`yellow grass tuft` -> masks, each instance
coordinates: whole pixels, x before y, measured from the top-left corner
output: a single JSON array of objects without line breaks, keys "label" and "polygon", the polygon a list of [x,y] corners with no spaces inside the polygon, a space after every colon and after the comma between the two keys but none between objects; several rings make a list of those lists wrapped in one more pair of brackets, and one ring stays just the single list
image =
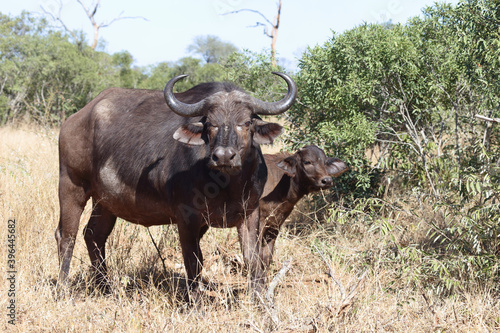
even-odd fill
[{"label": "yellow grass tuft", "polygon": [[[385,266],[373,264],[362,281],[357,280],[367,268],[359,267],[351,258],[363,250],[380,248],[384,245],[369,237],[364,241],[354,242],[333,230],[334,222],[301,233],[283,230],[278,240],[273,275],[279,271],[283,262],[292,258],[292,267],[275,290],[274,308],[256,307],[249,302],[246,293],[246,280],[242,277],[241,256],[235,230],[210,229],[201,242],[206,265],[203,275],[209,286],[202,309],[195,312],[184,303],[184,270],[175,226],[151,227],[151,232],[165,260],[166,273],[146,228],[122,221],[118,222],[107,244],[108,265],[112,292],[110,296],[97,295],[91,287],[90,264],[81,231],[77,240],[70,272],[72,296],[57,301],[54,286],[58,271],[57,251],[54,233],[58,220],[57,184],[58,180],[57,130],[32,126],[0,127],[0,197],[2,277],[7,276],[7,221],[15,218],[16,311],[15,326],[8,323],[9,286],[5,281],[0,288],[1,330],[16,332],[264,332],[272,330],[280,332],[325,332],[329,331],[366,332],[485,332],[498,330],[500,326],[500,304],[489,290],[480,289],[454,297],[442,298],[421,289],[401,286],[393,289],[394,273]],[[343,304],[341,287],[345,296],[355,287],[353,294],[347,304]],[[81,230],[90,214],[88,206],[82,217]],[[277,315],[277,321],[273,323],[271,314]],[[324,253],[325,261],[317,251]]]}]

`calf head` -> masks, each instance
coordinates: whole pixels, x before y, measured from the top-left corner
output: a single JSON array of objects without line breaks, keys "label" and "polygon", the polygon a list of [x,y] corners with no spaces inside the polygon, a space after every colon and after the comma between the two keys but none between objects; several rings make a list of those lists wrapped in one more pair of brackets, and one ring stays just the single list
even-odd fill
[{"label": "calf head", "polygon": [[294,154],[278,162],[277,166],[283,170],[288,176],[296,178],[302,188],[306,188],[307,192],[317,191],[320,189],[327,189],[333,185],[333,178],[339,176],[349,169],[344,162],[337,158],[327,158],[323,150],[314,145],[310,145],[304,147]]},{"label": "calf head", "polygon": [[284,112],[290,108],[296,97],[297,91],[296,85],[290,77],[284,74],[273,72],[285,80],[288,86],[288,91],[285,97],[277,102],[265,102],[255,98],[237,88],[227,91],[220,91],[194,104],[186,104],[176,99],[172,91],[175,82],[187,76],[183,75],[175,77],[168,82],[164,91],[165,100],[172,111],[184,117],[193,117],[202,116],[201,121],[181,126],[174,134],[174,138],[179,141],[191,145],[201,145],[208,144],[210,148],[210,155],[209,166],[227,174],[239,174],[243,163],[252,149],[260,144],[270,144],[281,133],[282,128],[279,124],[265,122],[257,115],[276,115]]}]

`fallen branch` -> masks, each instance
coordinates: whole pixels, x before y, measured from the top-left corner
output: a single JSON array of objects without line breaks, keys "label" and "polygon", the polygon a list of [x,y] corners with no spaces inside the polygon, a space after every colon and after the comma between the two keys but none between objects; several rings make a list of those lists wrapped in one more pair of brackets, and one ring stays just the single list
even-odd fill
[{"label": "fallen branch", "polygon": [[290,269],[292,265],[292,257],[284,262],[282,267],[278,273],[274,277],[270,284],[265,296],[266,301],[265,303],[261,301],[264,305],[268,311],[272,321],[274,325],[278,326],[279,322],[277,313],[274,304],[274,291],[278,284],[284,276]]},{"label": "fallen branch", "polygon": [[273,304],[274,302],[274,290],[280,281],[288,271],[291,267],[292,259],[289,259],[284,262],[282,267],[280,270],[275,276],[270,284],[265,296],[268,303],[269,304]]}]

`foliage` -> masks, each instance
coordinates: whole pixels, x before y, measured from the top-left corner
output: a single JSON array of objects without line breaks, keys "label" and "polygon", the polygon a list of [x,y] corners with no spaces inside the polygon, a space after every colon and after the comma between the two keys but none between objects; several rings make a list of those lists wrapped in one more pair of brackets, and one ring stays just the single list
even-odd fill
[{"label": "foliage", "polygon": [[[467,289],[472,285],[467,281],[499,281],[499,252],[500,212],[498,208],[500,148],[497,138],[498,129],[476,121],[475,113],[498,117],[499,102],[498,69],[500,30],[498,4],[494,0],[460,1],[457,6],[439,3],[425,9],[422,17],[413,18],[405,24],[365,24],[334,36],[323,45],[308,49],[301,59],[297,81],[299,85],[299,101],[290,113],[293,123],[300,126],[300,131],[289,131],[288,146],[294,148],[305,142],[319,143],[330,154],[342,158],[350,164],[352,172],[341,177],[337,188],[347,208],[341,213],[369,226],[369,232],[388,238],[388,259],[392,267],[400,266],[400,276],[442,292]],[[409,201],[409,218],[418,220],[417,230],[426,232],[416,243],[397,242],[397,236],[408,231],[408,226],[398,225],[397,219],[386,211],[388,205],[399,211],[398,205],[392,205],[384,198],[388,191],[395,194],[400,201]],[[337,210],[330,219],[340,216]]]},{"label": "foliage", "polygon": [[[318,130],[318,141],[314,142],[330,153],[330,155],[339,157],[344,160],[349,161],[349,165],[352,171],[342,177],[342,180],[337,182],[339,185],[336,189],[345,195],[349,192],[351,196],[358,197],[377,195],[374,191],[375,187],[373,181],[377,182],[378,170],[372,169],[367,157],[359,153],[364,151],[373,144],[373,140],[375,133],[375,129],[370,121],[360,114],[355,114],[339,123],[327,121],[320,124]],[[299,148],[297,144],[295,144],[296,148]]]},{"label": "foliage", "polygon": [[[97,52],[82,44],[71,43],[71,38],[62,31],[52,29],[44,19],[37,18],[29,13],[23,13],[20,17],[12,18],[5,15],[0,16],[0,83],[0,120],[2,124],[21,117],[27,117],[38,121],[58,123],[84,106],[101,91],[109,87],[163,89],[166,82],[174,76],[188,73],[189,78],[178,83],[175,88],[180,92],[202,82],[223,80],[223,69],[218,63],[202,64],[200,59],[186,57],[171,63],[163,63],[147,68],[135,68],[132,54],[125,51],[110,55],[104,52]],[[219,58],[226,55],[230,48],[223,44],[224,50],[214,49],[215,55]]]},{"label": "foliage", "polygon": [[127,51],[122,51],[111,55],[112,63],[115,66],[118,73],[118,79],[119,81],[118,86],[126,88],[136,88],[141,79],[143,79],[144,75],[141,71],[136,68],[133,68],[132,65],[134,61],[133,56]]},{"label": "foliage", "polygon": [[[406,28],[400,25],[394,25],[389,29],[383,26],[366,24],[340,35],[334,35],[332,39],[323,45],[308,50],[301,59],[298,80],[301,101],[291,113],[294,123],[300,124],[302,130],[288,141],[294,146],[301,142],[322,142],[327,151],[347,160],[355,172],[345,177],[352,178],[350,191],[358,191],[360,195],[371,195],[378,184],[372,182],[374,175],[370,167],[371,162],[365,154],[366,150],[373,147],[376,138],[384,138],[384,128],[402,129],[403,120],[400,111],[402,106],[411,105],[411,115],[419,114],[420,105],[413,105],[413,101],[422,102],[421,98],[413,97],[421,91],[424,80],[420,78],[415,65],[417,58],[416,46],[411,43]],[[338,141],[347,137],[354,138],[348,143]],[[344,131],[342,135],[337,134],[335,139],[328,134]]]},{"label": "foliage", "polygon": [[2,98],[0,102],[0,112],[2,123],[21,116],[28,116],[35,119],[53,121],[58,122],[82,107],[99,92],[105,88],[116,84],[115,67],[110,56],[106,54],[92,51],[88,48],[81,49],[68,41],[66,36],[60,32],[51,30],[45,20],[36,18],[24,12],[19,18],[11,18],[4,15],[0,15],[0,72],[2,85],[0,92]]},{"label": "foliage", "polygon": [[178,91],[184,91],[202,82],[219,81],[223,79],[223,71],[221,66],[215,63],[201,64],[201,60],[191,57],[185,57],[173,63],[164,62],[150,68],[147,77],[140,83],[139,87],[146,89],[163,89],[166,83],[169,80],[175,76],[183,74],[189,75],[187,78],[176,83],[175,89]]},{"label": "foliage", "polygon": [[233,53],[237,52],[237,48],[233,44],[226,42],[222,41],[219,37],[212,35],[208,35],[204,36],[197,36],[193,39],[193,43],[188,46],[187,51],[193,53],[200,55],[206,64],[219,63]]},{"label": "foliage", "polygon": [[[455,6],[440,4],[424,9],[424,18],[414,18],[406,24],[392,24],[388,25],[364,24],[340,35],[336,34],[323,45],[308,49],[300,61],[300,72],[297,78],[300,93],[298,102],[290,114],[292,119],[302,130],[292,132],[288,142],[293,148],[302,142],[321,142],[328,151],[348,160],[357,174],[354,190],[366,188],[367,182],[363,181],[372,171],[371,164],[381,171],[400,173],[403,186],[426,185],[435,196],[440,195],[434,174],[440,171],[434,161],[455,160],[457,170],[462,170],[465,149],[460,143],[476,144],[479,132],[473,117],[475,113],[484,112],[491,116],[490,108],[498,106],[498,94],[493,86],[497,84],[496,76],[498,29],[493,12],[497,10],[492,1],[476,1]],[[482,62],[479,73],[470,71],[471,58]],[[381,152],[375,161],[368,160],[365,152],[369,149]],[[487,32],[478,28],[485,17],[489,20]],[[340,144],[338,135],[330,135],[346,130],[344,141]],[[345,141],[348,136],[360,138],[349,143]],[[491,45],[486,51],[482,46],[487,40]],[[468,38],[475,40],[472,44],[463,43]],[[470,17],[471,13],[477,14],[475,19]],[[371,182],[378,189],[379,184]]]},{"label": "foliage", "polygon": [[500,100],[500,60],[498,56],[500,49],[500,8],[497,0],[470,0],[460,2],[455,11],[456,22],[455,27],[461,52],[462,52],[461,65],[465,68],[470,79],[476,85],[488,107],[493,108],[497,108]]},{"label": "foliage", "polygon": [[[175,87],[177,91],[184,91],[199,83],[214,81],[224,81],[231,82],[239,86],[258,97],[265,100],[276,100],[282,98],[283,92],[286,92],[286,85],[284,88],[282,81],[271,74],[273,70],[271,66],[269,55],[262,53],[255,53],[245,50],[242,52],[237,52],[230,54],[227,58],[221,59],[220,63],[209,63],[203,64],[201,60],[193,57],[184,57],[175,62],[165,62],[149,68],[147,77],[141,83],[139,87],[149,89],[162,89],[167,81],[176,75],[187,74],[187,78],[177,83]],[[278,70],[283,71],[280,67]]]},{"label": "foliage", "polygon": [[221,63],[224,69],[224,80],[232,82],[246,90],[262,100],[273,101],[279,100],[283,97],[283,93],[287,91],[286,85],[283,85],[283,80],[272,74],[273,71],[286,72],[282,67],[272,67],[271,62],[271,55],[267,53],[257,53],[247,50],[243,50],[243,52],[233,53]]}]

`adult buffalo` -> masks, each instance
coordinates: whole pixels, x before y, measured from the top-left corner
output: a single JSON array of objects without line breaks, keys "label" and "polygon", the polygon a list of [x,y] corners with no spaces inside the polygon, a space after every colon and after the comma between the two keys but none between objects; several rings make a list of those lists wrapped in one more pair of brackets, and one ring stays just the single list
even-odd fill
[{"label": "adult buffalo", "polygon": [[257,115],[275,115],[286,111],[294,102],[297,92],[296,85],[290,77],[281,73],[274,73],[286,81],[289,90],[282,100],[275,102],[264,102],[253,97],[234,85],[223,83],[207,83],[198,85],[183,93],[173,94],[173,85],[186,75],[177,76],[170,80],[163,91],[112,88],[104,91],[82,109],[67,119],[61,128],[59,141],[60,175],[59,183],[60,221],[55,233],[60,261],[59,283],[66,284],[81,214],[88,199],[92,197],[92,215],[83,233],[98,285],[106,282],[105,243],[114,226],[117,217],[148,227],[154,225],[177,223],[189,288],[196,297],[203,261],[200,240],[209,227],[237,227],[245,260],[250,269],[250,289],[260,293],[264,284],[262,263],[257,259],[261,244],[257,240],[259,217],[258,205],[267,177],[267,169],[259,145],[270,143],[283,131],[280,125],[263,121]]},{"label": "adult buffalo", "polygon": [[333,178],[339,176],[348,170],[347,164],[337,158],[327,157],[322,149],[314,145],[304,147],[293,154],[288,153],[270,154],[264,155],[268,170],[268,177],[263,194],[260,200],[260,236],[262,241],[261,248],[261,258],[266,268],[268,268],[272,260],[275,242],[281,227],[294,208],[296,204],[303,196],[323,189],[327,189],[333,186]]}]

